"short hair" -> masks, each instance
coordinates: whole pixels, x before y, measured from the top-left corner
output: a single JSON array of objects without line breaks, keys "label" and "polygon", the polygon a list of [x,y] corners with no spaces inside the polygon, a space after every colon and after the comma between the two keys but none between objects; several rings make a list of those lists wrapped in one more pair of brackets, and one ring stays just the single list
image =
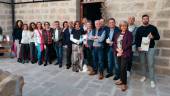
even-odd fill
[{"label": "short hair", "polygon": [[108,21],[113,20],[115,23],[115,19],[113,18],[109,18]]},{"label": "short hair", "polygon": [[58,21],[54,21],[54,23],[61,23]]},{"label": "short hair", "polygon": [[141,16],[143,17],[141,18],[148,17],[149,19],[149,15],[145,14]]},{"label": "short hair", "polygon": [[119,23],[119,27],[121,28],[122,23],[126,24],[128,28],[128,22],[124,20]]},{"label": "short hair", "polygon": [[100,20],[95,20],[95,24],[98,22],[100,22]]}]

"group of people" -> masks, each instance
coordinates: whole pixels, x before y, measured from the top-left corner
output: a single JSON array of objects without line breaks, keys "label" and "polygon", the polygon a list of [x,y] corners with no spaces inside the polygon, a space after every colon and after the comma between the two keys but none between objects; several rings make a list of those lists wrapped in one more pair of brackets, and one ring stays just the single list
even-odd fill
[{"label": "group of people", "polygon": [[[36,23],[32,22],[29,24],[24,24],[20,19],[16,23],[16,27],[13,33],[13,41],[17,48],[17,54],[18,62],[25,63],[29,62],[34,63],[38,62],[39,65],[42,65],[44,60],[44,67],[52,63],[52,59],[53,49],[55,49],[56,57],[56,61],[55,65],[59,65],[59,68],[61,68],[63,64],[63,59],[67,58],[66,59],[66,68],[68,69],[72,67],[72,70],[76,72],[82,71],[84,72],[88,71],[90,75],[99,75],[98,79],[101,80],[105,77],[106,78],[112,77],[114,75],[115,84],[120,86],[122,91],[126,91],[128,87],[127,86],[127,78],[130,74],[132,65],[133,58],[133,54],[138,51],[141,62],[143,72],[143,76],[140,81],[143,82],[146,80],[147,73],[145,65],[148,65],[149,73],[149,77],[151,81],[151,87],[155,88],[154,67],[155,40],[159,40],[160,38],[157,28],[149,23],[149,15],[142,15],[142,25],[138,27],[135,23],[135,17],[129,16],[127,21],[121,21],[117,27],[116,22],[114,18],[109,18],[106,26],[105,21],[102,17],[100,20],[95,20],[94,24],[89,20],[83,18],[82,22],[77,21],[73,22],[64,21],[62,27],[61,26],[59,21],[55,21],[51,27],[50,22],[45,22],[43,25],[40,21]],[[141,47],[142,37],[148,37],[150,41],[148,51],[144,51]],[[107,73],[104,77],[104,73],[105,68],[107,69]],[[65,50],[66,55],[63,54]]]}]

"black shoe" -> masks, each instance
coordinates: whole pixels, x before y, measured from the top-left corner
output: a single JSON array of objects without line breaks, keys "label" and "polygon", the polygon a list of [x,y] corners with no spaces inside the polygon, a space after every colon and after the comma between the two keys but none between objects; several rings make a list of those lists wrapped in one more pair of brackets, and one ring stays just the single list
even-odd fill
[{"label": "black shoe", "polygon": [[59,68],[63,67],[61,66],[63,65],[59,65]]},{"label": "black shoe", "polygon": [[52,64],[52,61],[49,61],[49,64]]},{"label": "black shoe", "polygon": [[70,69],[70,66],[67,66],[66,69]]},{"label": "black shoe", "polygon": [[105,78],[108,78],[114,75],[110,73],[106,75]]},{"label": "black shoe", "polygon": [[118,80],[119,78],[115,76],[113,79],[114,80]]},{"label": "black shoe", "polygon": [[17,62],[21,63],[21,59],[19,58],[18,57]]},{"label": "black shoe", "polygon": [[49,64],[45,63],[44,66],[47,66]]}]

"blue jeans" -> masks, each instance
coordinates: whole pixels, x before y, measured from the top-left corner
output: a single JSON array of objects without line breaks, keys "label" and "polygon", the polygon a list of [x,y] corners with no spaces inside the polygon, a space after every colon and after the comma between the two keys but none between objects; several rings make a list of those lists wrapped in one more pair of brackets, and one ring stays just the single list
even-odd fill
[{"label": "blue jeans", "polygon": [[63,46],[56,43],[55,42],[54,46],[57,58],[57,63],[62,65],[63,52]]},{"label": "blue jeans", "polygon": [[113,48],[111,47],[109,47],[107,55],[108,57],[108,72],[109,74],[113,74],[113,68],[115,64],[115,57],[113,52]]},{"label": "blue jeans", "polygon": [[40,44],[37,44],[36,48],[37,50],[37,54],[38,64],[42,64],[42,54]]},{"label": "blue jeans", "polygon": [[147,76],[147,71],[146,70],[148,66],[149,76],[150,80],[154,80],[153,81],[155,80],[154,74],[155,76],[155,68],[154,63],[155,59],[154,61],[155,57],[154,59],[155,52],[155,48],[149,48],[149,51],[147,52],[143,52],[145,51],[140,52],[140,59],[142,66],[143,75],[146,76]]},{"label": "blue jeans", "polygon": [[99,68],[99,72],[103,72],[104,68],[103,57],[103,48],[101,47],[94,47],[93,50],[93,58],[94,56],[93,61],[93,70],[97,72],[98,70],[98,66]]}]

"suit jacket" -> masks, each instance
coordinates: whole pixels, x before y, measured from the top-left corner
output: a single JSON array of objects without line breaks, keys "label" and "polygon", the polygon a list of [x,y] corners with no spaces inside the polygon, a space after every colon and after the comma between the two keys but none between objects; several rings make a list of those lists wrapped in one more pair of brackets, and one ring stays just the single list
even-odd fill
[{"label": "suit jacket", "polygon": [[60,45],[63,45],[63,37],[64,33],[63,33],[61,28],[58,29],[59,32],[58,37],[58,41],[55,40],[55,30],[57,29],[53,29],[53,37],[54,43],[56,43]]}]

